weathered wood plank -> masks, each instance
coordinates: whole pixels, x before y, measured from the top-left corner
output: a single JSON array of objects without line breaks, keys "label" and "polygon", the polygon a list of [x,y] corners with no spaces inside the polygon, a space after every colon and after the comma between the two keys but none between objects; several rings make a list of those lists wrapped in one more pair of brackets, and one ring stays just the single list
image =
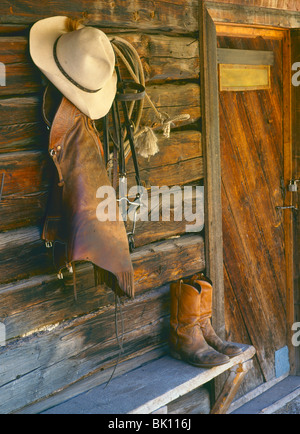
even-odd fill
[{"label": "weathered wood plank", "polygon": [[[41,224],[45,213],[49,186],[51,182],[51,173],[52,163],[46,153],[35,151],[2,154],[0,165],[0,176],[5,173],[0,212],[0,231],[8,230],[30,225]],[[202,160],[201,134],[196,131],[185,131],[181,132],[173,132],[170,139],[166,139],[160,134],[158,135],[160,152],[149,161],[141,157],[139,159],[142,180],[148,185],[179,185],[201,179],[203,175]],[[130,183],[135,183],[132,162],[130,159],[127,170]]]},{"label": "weathered wood plank", "polygon": [[39,228],[35,227],[33,228],[29,228],[0,233],[0,282],[2,283],[42,273],[50,272],[52,268],[52,264],[43,242],[40,240],[41,232]]},{"label": "weathered wood plank", "polygon": [[[190,114],[190,119],[186,121],[177,122],[176,126],[185,125],[199,121],[201,114],[199,101],[200,99],[200,88],[199,84],[190,83],[186,84],[168,84],[147,86],[147,92],[158,110],[165,112],[172,118],[178,115],[185,114]],[[143,114],[143,124],[148,125],[156,125],[159,123],[155,114],[149,105],[147,101],[145,101],[145,108]]]},{"label": "weathered wood plank", "polygon": [[[186,193],[182,203],[178,206],[182,206],[182,217],[181,221],[176,221],[175,214],[179,211],[176,206],[176,210],[171,203],[170,210],[170,221],[162,221],[161,216],[159,221],[151,221],[151,202],[148,206],[149,216],[149,221],[138,221],[136,224],[136,229],[134,237],[136,247],[141,246],[172,237],[182,235],[188,232],[198,233],[202,231],[204,226],[204,201],[203,194],[199,192],[197,193],[194,191],[188,198],[192,202],[193,210],[193,214],[189,216],[185,204],[187,199],[187,195]],[[160,215],[162,214],[162,205],[160,205]],[[133,223],[128,222],[129,227]]]},{"label": "weathered wood plank", "polygon": [[41,98],[34,96],[28,96],[23,98],[21,97],[16,97],[1,99],[0,102],[0,127],[10,125],[14,125],[16,130],[17,130],[19,124],[37,123],[36,122],[41,120]]},{"label": "weathered wood plank", "polygon": [[18,152],[26,150],[36,150],[47,149],[47,136],[45,126],[40,122],[32,122],[34,123],[12,124],[13,125],[0,126],[0,154],[10,152]]},{"label": "weathered wood plank", "polygon": [[0,37],[0,58],[2,63],[4,63],[6,71],[6,86],[0,88],[0,95],[20,95],[26,93],[33,93],[39,90],[41,86],[41,76],[38,70],[33,63],[30,57],[28,49],[28,39],[21,37]]},{"label": "weathered wood plank", "polygon": [[298,12],[299,11],[278,9],[259,6],[260,7],[250,7],[243,5],[245,3],[239,4],[214,3],[206,2],[210,15],[216,23],[234,23],[253,26],[263,26],[281,28],[299,28],[300,24],[300,18]]},{"label": "weathered wood plank", "polygon": [[204,162],[205,171],[204,175],[205,183],[205,229],[207,268],[207,274],[214,283],[215,288],[213,302],[213,321],[215,329],[219,336],[223,338],[225,333],[224,326],[224,290],[223,267],[223,247],[221,197],[221,167],[219,117],[218,96],[217,43],[217,38],[215,26],[206,8],[206,4],[200,1],[199,28],[200,33],[201,95],[202,129],[203,137]]},{"label": "weathered wood plank", "polygon": [[[32,335],[0,349],[1,371],[1,382],[0,391],[1,395],[0,414],[7,413],[22,407],[57,390],[62,388],[95,370],[116,361],[119,349],[115,334],[115,308],[113,305],[95,312],[61,324],[56,324],[52,329]],[[168,335],[169,287],[164,287],[146,294],[133,301],[126,300],[123,309],[124,331],[122,360],[148,351],[165,343]]]},{"label": "weathered wood plank", "polygon": [[[299,123],[300,115],[300,86],[292,86],[292,131],[293,135],[292,139],[293,143],[293,179],[300,179],[300,121]],[[294,278],[295,304],[295,321],[300,322],[300,243],[300,213],[298,212],[296,217],[294,216],[295,221],[294,228],[294,244],[296,252],[295,253]],[[293,64],[300,61],[300,30],[296,30],[291,33],[291,63]],[[298,376],[300,372],[300,355],[298,350],[296,353],[296,358],[295,363]],[[293,193],[296,197],[294,195],[294,200],[298,209],[300,209],[300,197],[299,193]],[[298,192],[300,187],[298,182]],[[297,81],[299,82],[299,77]]]},{"label": "weathered wood plank", "polygon": [[78,0],[55,4],[41,3],[37,4],[34,0],[25,0],[27,1],[16,0],[12,6],[8,0],[4,0],[1,4],[0,11],[1,23],[24,23],[31,24],[40,19],[57,15],[63,15],[81,18],[83,13],[88,17],[90,25],[96,25],[106,27],[138,28],[139,29],[156,29],[180,32],[185,33],[197,31],[197,21],[198,1],[192,0],[188,0],[183,7],[181,0],[165,0],[154,3],[149,0],[136,0],[130,1],[124,8],[124,3],[120,0],[115,0],[114,2],[101,0],[97,2]]},{"label": "weathered wood plank", "polygon": [[21,228],[28,226],[41,226],[44,221],[48,197],[48,191],[44,191],[42,192],[11,195],[3,197],[2,196],[0,210],[0,231],[6,231]]},{"label": "weathered wood plank", "polygon": [[218,58],[218,63],[225,64],[255,65],[274,65],[274,53],[271,51],[247,50],[232,49],[224,48],[218,48],[217,52]]},{"label": "weathered wood plank", "polygon": [[[149,83],[159,80],[184,80],[191,79],[196,80],[199,76],[199,59],[197,55],[198,44],[195,39],[188,37],[175,37],[130,33],[125,33],[121,37],[132,43],[137,50],[141,58],[144,67],[146,82]],[[42,90],[42,85],[41,74],[34,64],[29,55],[28,38],[22,37],[0,37],[0,56],[1,62],[6,66],[6,86],[0,88],[0,95],[20,95],[28,93],[32,93]],[[122,75],[124,75],[123,68],[121,68]],[[108,35],[112,38],[114,34]]]},{"label": "weathered wood plank", "polygon": [[[1,230],[5,231],[10,230],[27,227],[28,226],[43,225],[46,211],[48,196],[48,191],[21,195],[13,195],[2,197],[0,211]],[[151,221],[151,215],[149,215],[149,221],[138,221],[135,233],[135,243],[137,247],[171,237],[172,236],[185,234],[187,225],[197,225],[192,232],[198,232],[202,230],[204,223],[200,211],[203,207],[203,201],[192,197],[192,209],[200,213],[192,222],[183,216],[182,221],[174,221],[174,210],[172,205],[170,209],[170,221]],[[151,208],[151,201],[149,196],[148,210],[150,214]],[[181,209],[184,213],[184,202]]]},{"label": "weathered wood plank", "polygon": [[[268,91],[237,93],[229,95],[225,92],[220,94],[220,116],[222,163],[222,185],[224,253],[224,260],[230,283],[239,305],[249,335],[257,350],[257,356],[266,381],[274,376],[274,351],[286,345],[286,327],[285,296],[286,284],[283,270],[285,270],[284,243],[282,219],[275,208],[278,203],[282,203],[282,193],[280,189],[280,179],[283,175],[283,144],[282,117],[283,103],[281,91],[282,83],[282,59],[280,55],[282,51],[281,41],[245,39],[241,40],[232,39],[231,43],[241,48],[258,48],[258,43],[263,50],[267,46],[272,47],[275,54],[275,65],[272,74],[272,88]],[[237,319],[231,316],[231,324]],[[255,330],[251,327],[255,323]]]},{"label": "weathered wood plank", "polygon": [[179,279],[181,277],[193,274],[197,270],[205,269],[204,252],[204,245],[203,238],[198,235],[188,235],[179,238],[158,243],[143,247],[132,254],[132,258],[135,272],[135,281],[140,290],[152,287],[156,287],[167,282]]},{"label": "weathered wood plank", "polygon": [[[140,170],[155,169],[168,165],[175,164],[180,162],[198,157],[202,157],[203,154],[202,149],[201,135],[200,131],[188,130],[186,131],[175,131],[171,132],[170,138],[166,138],[160,133],[156,134],[158,141],[159,152],[148,160],[137,154]],[[134,167],[131,157],[127,164],[127,173],[129,174],[134,172]]]},{"label": "weathered wood plank", "polygon": [[[42,131],[45,135],[45,130],[41,115],[41,96],[26,96],[28,97],[6,98],[0,100],[0,127],[6,137],[0,140],[0,150],[4,143],[4,149],[9,150],[7,139],[11,144],[12,149],[19,141],[24,147],[24,142],[30,140],[30,132],[25,130],[37,127],[37,132]],[[148,86],[147,90],[152,100],[161,111],[168,113],[171,117],[181,114],[186,113],[190,114],[191,119],[187,121],[176,123],[176,126],[185,125],[198,121],[200,118],[199,97],[200,87],[196,84],[190,83],[180,85],[172,84]],[[146,103],[143,115],[143,124],[149,124],[158,123],[153,111]],[[12,133],[15,131],[15,139]]]},{"label": "weathered wood plank", "polygon": [[[192,119],[184,124],[194,122],[200,118],[200,112],[198,99],[200,90],[199,86],[195,84],[187,84],[181,85],[167,84],[163,85],[148,86],[147,91],[157,108],[168,113],[171,116],[186,113],[190,114]],[[0,100],[0,126],[24,124],[29,123],[34,123],[41,120],[41,97],[28,97],[19,98],[8,98]],[[157,121],[150,106],[146,102],[143,117],[143,124],[151,124]]]},{"label": "weathered wood plank", "polygon": [[2,154],[0,162],[0,173],[5,175],[2,192],[3,197],[14,194],[14,195],[18,194],[20,196],[31,193],[44,191],[48,186],[50,181],[51,171],[50,159],[44,152],[34,151],[29,151],[27,152],[18,152],[6,154]]},{"label": "weathered wood plank", "polygon": [[117,35],[129,41],[137,50],[141,58],[144,68],[146,82],[151,82],[157,80],[163,80],[167,81],[174,80],[195,80],[199,78],[199,63],[198,42],[195,38],[175,36],[171,37],[161,34],[159,35],[128,33]]},{"label": "weathered wood plank", "polygon": [[[258,8],[262,7],[263,8],[271,8],[280,10],[299,11],[300,11],[300,7],[298,1],[296,0],[247,0],[247,4],[246,6],[249,8],[254,7]],[[218,3],[223,3],[227,4],[240,5],[245,6],[245,2],[244,0],[218,0]],[[206,0],[207,3],[214,2],[214,0]]]},{"label": "weathered wood plank", "polygon": [[25,34],[28,29],[28,25],[24,24],[0,24],[0,34],[4,36],[22,36]]},{"label": "weathered wood plank", "polygon": [[84,378],[81,379],[73,384],[46,398],[24,407],[18,411],[14,412],[14,414],[40,414],[48,408],[61,403],[77,395],[83,393],[100,384],[105,384],[109,379],[114,369],[114,378],[127,373],[141,366],[150,361],[155,360],[165,355],[167,351],[167,345],[163,345],[143,354],[143,350],[135,354],[133,358],[128,357],[114,368],[114,361],[109,362],[101,367],[101,369]]},{"label": "weathered wood plank", "polygon": [[[165,283],[204,269],[205,265],[203,249],[204,245],[203,238],[198,235],[187,235],[177,239],[173,239],[159,242],[146,246],[138,248],[132,255],[137,291],[141,291],[154,287],[162,286]],[[54,271],[51,256],[51,250],[46,248],[40,237],[40,228],[28,228],[0,233],[0,269],[1,283],[6,283],[10,281],[24,278],[35,275]],[[93,274],[92,268],[89,266],[87,272]],[[80,275],[77,280],[79,286],[81,283]],[[175,262],[170,266],[170,261]],[[177,261],[179,256],[180,262]]]},{"label": "weathered wood plank", "polygon": [[[196,158],[177,163],[172,165],[172,164],[158,168],[153,169],[151,168],[144,169],[140,171],[142,181],[145,183],[146,188],[153,186],[161,186],[165,185],[169,186],[176,185],[188,184],[203,178],[203,159],[200,157]],[[128,174],[128,183],[129,187],[130,187],[136,184],[135,178],[134,174]]]}]

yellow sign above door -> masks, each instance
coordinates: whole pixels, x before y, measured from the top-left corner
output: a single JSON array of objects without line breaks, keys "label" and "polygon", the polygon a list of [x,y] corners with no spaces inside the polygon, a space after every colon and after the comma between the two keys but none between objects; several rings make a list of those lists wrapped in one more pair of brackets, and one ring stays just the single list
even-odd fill
[{"label": "yellow sign above door", "polygon": [[270,82],[270,65],[250,65],[228,64],[219,64],[219,81],[220,91],[247,91],[256,90],[269,89],[271,85]]}]

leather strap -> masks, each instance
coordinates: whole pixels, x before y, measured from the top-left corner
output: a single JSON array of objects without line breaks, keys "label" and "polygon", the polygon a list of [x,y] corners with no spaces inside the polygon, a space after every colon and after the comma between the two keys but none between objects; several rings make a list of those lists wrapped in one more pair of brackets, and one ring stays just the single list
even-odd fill
[{"label": "leather strap", "polygon": [[[118,66],[116,66],[116,70],[118,79],[119,87],[119,91],[117,94],[117,98],[121,103],[125,121],[125,125],[127,132],[129,142],[136,175],[136,182],[138,186],[142,186],[141,182],[139,169],[137,157],[135,148],[133,132],[132,125],[130,121],[129,115],[126,103],[127,99],[125,99],[126,82],[122,81],[120,70]],[[132,94],[136,97],[137,94]],[[143,88],[145,87],[139,85]]]},{"label": "leather strap", "polygon": [[[120,81],[119,79],[118,93],[117,91],[116,99],[119,101],[135,101],[142,100],[145,96],[146,91],[144,86],[138,83],[126,80]],[[137,92],[126,93],[127,89],[131,89]],[[116,66],[117,71],[119,70],[118,66],[117,68]]]}]

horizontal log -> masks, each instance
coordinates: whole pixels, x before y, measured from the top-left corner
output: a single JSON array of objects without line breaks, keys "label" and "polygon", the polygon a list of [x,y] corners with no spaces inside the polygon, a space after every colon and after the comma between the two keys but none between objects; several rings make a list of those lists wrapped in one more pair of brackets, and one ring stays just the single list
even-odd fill
[{"label": "horizontal log", "polygon": [[26,150],[36,150],[47,149],[47,136],[45,126],[40,122],[32,122],[34,123],[12,124],[13,125],[0,126],[0,154],[10,152],[18,152]]},{"label": "horizontal log", "polygon": [[[198,45],[197,40],[189,37],[174,37],[131,33],[121,34],[121,37],[131,42],[140,55],[144,68],[146,82],[149,83],[159,80],[186,80],[199,78],[199,64]],[[6,69],[6,86],[0,87],[0,95],[19,95],[41,91],[42,85],[41,74],[29,55],[28,38],[22,37],[0,37],[0,58]],[[111,38],[116,35],[120,37],[120,34],[109,34]],[[127,71],[122,67],[122,76]]]},{"label": "horizontal log", "polygon": [[[177,126],[187,125],[199,121],[201,116],[200,105],[200,88],[199,84],[190,83],[186,84],[169,84],[148,86],[146,90],[155,106],[160,111],[168,114],[171,120],[176,117],[176,116],[186,114],[190,115],[190,119],[186,121],[175,122],[176,127]],[[156,114],[146,100],[145,102],[145,108],[143,113],[142,124],[147,125],[153,125],[155,126],[160,124]]]},{"label": "horizontal log", "polygon": [[[0,349],[1,377],[0,393],[1,397],[0,412],[2,414],[13,411],[62,388],[109,363],[114,364],[119,351],[119,347],[115,335],[115,307],[113,306],[61,324],[55,324],[47,330],[32,335]],[[123,339],[123,350],[121,361],[143,354],[166,343],[168,337],[169,291],[168,286],[146,294],[136,300],[124,302],[123,311],[124,330]]]},{"label": "horizontal log", "polygon": [[[74,300],[73,285],[73,275],[68,272],[64,272],[64,281],[59,280],[54,274],[35,276],[25,280],[1,285],[0,290],[2,301],[0,308],[0,321],[6,325],[8,340],[13,340],[17,337],[28,335],[34,330],[41,329],[50,325],[97,310],[101,307],[113,304],[114,300],[112,291],[104,285],[95,288],[93,268],[89,262],[76,265],[76,282],[78,298],[77,304]],[[205,267],[203,237],[194,235],[188,235],[183,237],[162,242],[139,248],[132,254],[135,277],[135,286],[137,297],[144,292],[172,281],[199,271],[203,271]],[[34,251],[29,251],[29,247],[40,247],[39,254],[42,255],[45,249],[39,239],[39,232],[32,229],[26,236],[18,231],[20,236],[4,240],[4,234],[0,234],[0,258],[7,247],[15,256],[6,261],[8,267],[15,266],[14,261],[18,252],[18,267],[22,267],[27,273],[31,271],[32,264],[26,262],[26,256],[39,260]],[[1,260],[0,265],[1,279],[3,282],[3,269]],[[27,242],[30,235],[31,241]],[[41,265],[38,270],[42,271]]]},{"label": "horizontal log", "polygon": [[[0,102],[0,127],[9,125],[13,125],[17,133],[18,130],[18,125],[31,123],[42,122],[41,111],[41,98],[34,96],[28,96],[26,97],[16,97],[1,99]],[[15,135],[18,137],[18,134]]]},{"label": "horizontal log", "polygon": [[[180,162],[198,157],[202,157],[203,153],[202,149],[201,134],[199,131],[187,130],[185,131],[172,131],[170,137],[171,138],[166,138],[161,134],[156,134],[158,147],[159,149],[158,153],[148,159],[141,157],[138,153],[138,162],[140,170],[154,169],[171,164],[176,164]],[[134,172],[134,167],[131,157],[128,161],[126,171],[129,174]]]},{"label": "horizontal log", "polygon": [[52,269],[52,262],[41,239],[41,232],[39,228],[26,228],[0,233],[0,282],[3,283],[38,274],[50,272]]},{"label": "horizontal log", "polygon": [[135,272],[134,277],[138,290],[143,290],[150,287],[156,287],[168,282],[179,279],[184,276],[188,276],[205,268],[204,251],[204,242],[202,237],[198,235],[187,235],[182,237],[152,244],[138,249],[131,255]]},{"label": "horizontal log", "polygon": [[4,154],[1,155],[0,164],[0,168],[1,180],[3,172],[5,176],[3,181],[2,192],[3,197],[14,194],[23,195],[43,191],[49,186],[52,165],[49,157],[45,152],[35,151],[29,151],[27,152],[19,152]]},{"label": "horizontal log", "polygon": [[5,71],[6,81],[5,86],[0,88],[0,95],[20,95],[26,93],[32,93],[38,91],[41,87],[41,75],[39,71],[35,66],[30,57],[28,47],[28,38],[20,37],[0,37],[0,57],[1,61],[5,66]]},{"label": "horizontal log", "polygon": [[46,17],[58,15],[63,15],[81,18],[83,12],[87,16],[90,25],[95,25],[103,27],[114,28],[154,29],[184,33],[194,32],[198,30],[198,1],[194,0],[189,0],[183,5],[181,0],[162,0],[154,3],[149,0],[134,0],[124,6],[124,2],[120,0],[109,1],[103,0],[96,2],[80,0],[76,0],[61,2],[50,4],[43,2],[37,3],[33,0],[15,0],[13,6],[9,0],[3,0],[0,6],[0,17],[1,23],[32,24],[38,20]]},{"label": "horizontal log", "polygon": [[[278,9],[260,6],[256,7],[248,7],[248,3],[246,10],[244,3],[240,4],[228,4],[226,0],[226,3],[217,3],[208,4],[209,13],[214,21],[218,23],[230,23],[249,25],[249,30],[255,26],[274,27],[277,29],[280,28],[284,29],[289,28],[300,28],[300,20],[299,13],[292,10],[285,10],[285,14],[281,8]],[[252,34],[252,29],[248,31]]]},{"label": "horizontal log", "polygon": [[[148,217],[148,221],[137,221],[134,239],[136,248],[150,243],[184,234],[188,232],[198,233],[202,231],[204,226],[204,197],[203,190],[196,190],[194,185],[192,190],[185,190],[179,187],[175,193],[176,200],[170,197],[170,204],[164,196],[157,192],[148,192],[148,202],[144,196],[142,201],[147,204],[147,208],[143,207],[141,211],[143,215]],[[153,215],[159,211],[159,221],[154,221]],[[132,227],[132,223],[129,218],[127,229]],[[166,213],[163,220],[161,217]],[[177,221],[179,215],[180,221]],[[191,204],[193,208],[189,208]]]},{"label": "horizontal log", "polygon": [[[198,180],[202,179],[204,175],[203,162],[203,158],[201,157],[196,158],[161,167],[162,168],[150,168],[144,169],[140,171],[141,178],[146,188],[150,188],[152,186],[170,186],[188,184]],[[128,184],[130,187],[136,184],[134,174],[128,174]]]},{"label": "horizontal log", "polygon": [[190,37],[158,35],[135,33],[124,33],[120,34],[112,34],[123,38],[129,41],[136,49],[143,63],[146,81],[149,83],[156,80],[187,80],[199,78],[199,48],[198,41]]},{"label": "horizontal log", "polygon": [[[197,121],[200,117],[200,87],[196,84],[191,83],[187,84],[171,84],[148,86],[147,91],[154,104],[156,105],[157,109],[168,113],[171,118],[178,115],[185,114],[190,114],[191,120],[180,123],[178,125],[187,124]],[[0,126],[12,125],[28,123],[35,123],[42,120],[41,115],[41,97],[26,97],[8,98],[0,100]],[[142,120],[144,124],[149,124],[157,123],[157,119],[153,111],[150,107],[149,103],[145,102],[145,107]]]},{"label": "horizontal log", "polygon": [[[5,173],[0,211],[0,231],[8,230],[30,225],[40,225],[45,213],[49,188],[52,178],[51,168],[54,168],[46,152],[30,151],[2,154],[0,162],[0,176],[2,180],[2,173]],[[179,185],[201,179],[203,176],[201,134],[197,131],[187,131],[177,132],[173,131],[169,140],[165,138],[159,133],[158,136],[159,153],[148,160],[139,156],[139,163],[141,171],[141,177],[147,186],[154,185]],[[135,183],[132,162],[130,158],[127,167],[130,183]]]},{"label": "horizontal log", "polygon": [[[0,226],[1,230],[5,231],[37,225],[40,226],[43,224],[47,207],[48,195],[48,191],[23,195],[11,195],[2,198],[0,210]],[[135,237],[135,245],[138,247],[177,235],[183,234],[187,231],[186,226],[198,224],[195,228],[194,232],[201,232],[204,223],[202,219],[203,215],[197,215],[197,221],[188,221],[184,218],[180,221],[174,221],[174,214],[173,207],[170,208],[170,221],[150,221],[151,217],[149,215],[149,221],[138,221],[136,226]],[[199,204],[194,198],[192,201],[193,210],[199,209]],[[151,202],[149,196],[149,213],[151,209]],[[128,226],[132,224],[129,219]],[[201,206],[204,204],[201,201]]]},{"label": "horizontal log", "polygon": [[3,197],[2,196],[0,210],[0,231],[6,231],[21,228],[28,226],[42,226],[44,219],[47,205],[48,191],[34,193],[11,195]]},{"label": "horizontal log", "polygon": [[28,29],[28,25],[16,24],[0,24],[0,35],[7,36],[22,36]]},{"label": "horizontal log", "polygon": [[[42,105],[40,96],[29,96],[25,97],[19,97],[5,98],[0,100],[0,128],[4,135],[0,140],[0,152],[3,145],[6,150],[19,146],[23,146],[34,139],[30,134],[31,128],[37,135],[35,140],[40,140],[40,134],[43,134],[43,146],[47,135],[41,113],[41,109]],[[176,122],[176,126],[187,125],[199,120],[200,116],[200,87],[196,84],[189,83],[180,85],[170,84],[162,85],[148,86],[147,90],[152,100],[159,110],[168,113],[171,118],[178,115],[185,114],[189,114],[191,118],[187,121]],[[142,123],[145,125],[159,124],[158,120],[148,103],[145,107],[142,118]]]},{"label": "horizontal log", "polygon": [[[252,7],[261,8],[271,8],[281,10],[300,11],[300,7],[298,1],[296,0],[248,0],[247,5],[248,8]],[[245,6],[245,4],[244,0],[218,0],[218,3],[222,3]],[[207,0],[207,3],[213,2],[215,0]]]},{"label": "horizontal log", "polygon": [[[169,186],[176,185],[188,184],[203,178],[203,165],[202,152],[201,133],[197,131],[183,131],[181,132],[172,132],[169,139],[165,138],[161,134],[157,134],[159,151],[156,155],[146,159],[138,155],[138,160],[140,172],[140,177],[146,188],[153,186],[161,186],[165,185]],[[128,181],[128,185],[131,186],[135,184],[135,174],[132,159],[130,158],[127,165]]]}]

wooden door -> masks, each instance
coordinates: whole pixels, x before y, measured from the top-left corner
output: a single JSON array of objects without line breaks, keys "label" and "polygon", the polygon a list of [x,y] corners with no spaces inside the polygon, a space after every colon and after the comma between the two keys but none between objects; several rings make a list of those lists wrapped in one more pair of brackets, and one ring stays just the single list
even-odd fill
[{"label": "wooden door", "polygon": [[[276,363],[276,354],[286,354],[288,343],[288,308],[287,253],[285,242],[288,233],[284,211],[275,208],[286,204],[287,197],[284,188],[286,184],[291,160],[290,149],[288,112],[290,108],[286,82],[286,65],[283,58],[289,54],[288,38],[285,32],[268,31],[249,29],[240,29],[236,27],[231,31],[222,29],[218,35],[218,48],[271,52],[274,60],[270,70],[270,86],[266,89],[219,91],[222,184],[222,209],[224,253],[225,312],[227,337],[231,340],[253,344],[257,351],[257,362],[256,371],[257,381],[267,381],[279,375]],[[293,212],[288,210],[289,216]]]},{"label": "wooden door", "polygon": [[[291,31],[291,63],[293,67],[292,88],[292,128],[293,150],[293,171],[292,176],[294,180],[300,179],[300,72],[300,29],[295,29]],[[300,322],[300,242],[300,212],[298,211],[295,216],[294,234],[295,256],[294,276],[295,296],[295,315],[294,319],[296,324]],[[297,191],[292,194],[293,195],[292,202],[300,211],[300,182],[298,182]],[[298,375],[300,375],[300,349],[298,345],[296,349],[295,369]]]}]

